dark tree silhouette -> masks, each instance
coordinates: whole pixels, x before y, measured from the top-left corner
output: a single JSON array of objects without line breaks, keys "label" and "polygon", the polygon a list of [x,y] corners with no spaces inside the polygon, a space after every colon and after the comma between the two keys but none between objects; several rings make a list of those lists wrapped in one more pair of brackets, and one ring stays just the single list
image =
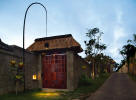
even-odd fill
[{"label": "dark tree silhouette", "polygon": [[133,40],[128,40],[126,46],[125,44],[122,48],[122,50],[120,50],[120,53],[123,57],[125,62],[125,60],[126,60],[128,64],[128,71],[129,69],[129,62],[130,64],[129,59],[131,57],[133,57],[136,51],[136,34],[133,34]]},{"label": "dark tree silhouette", "polygon": [[98,67],[100,64],[99,63],[101,59],[101,56],[99,55],[103,54],[101,52],[107,48],[106,45],[100,42],[101,38],[102,33],[103,34],[105,34],[98,29],[100,28],[92,28],[94,29],[89,29],[87,33],[86,32],[86,36],[90,39],[88,41],[84,41],[86,46],[85,54],[87,55],[86,59],[88,62],[93,64],[93,69],[92,69],[94,73],[95,76],[96,73],[95,67]]}]

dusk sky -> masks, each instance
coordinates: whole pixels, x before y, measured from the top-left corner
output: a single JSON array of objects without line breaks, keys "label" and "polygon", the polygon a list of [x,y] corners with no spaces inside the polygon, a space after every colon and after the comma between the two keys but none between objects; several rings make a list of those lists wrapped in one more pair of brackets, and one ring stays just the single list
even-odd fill
[{"label": "dusk sky", "polygon": [[[88,29],[98,27],[104,34],[101,41],[107,45],[107,50],[103,53],[110,56],[116,61],[119,62],[122,58],[120,54],[119,55],[119,51],[124,44],[126,44],[127,40],[132,38],[132,34],[136,33],[136,0],[0,0],[0,37],[2,41],[10,45],[17,45],[21,47],[22,47],[22,39],[23,23],[25,11],[30,3],[35,2],[39,2],[46,6],[48,13],[48,37],[51,36],[57,35],[72,34],[75,39],[80,43],[83,49],[85,49],[85,45],[84,42],[87,38],[85,33],[86,33]],[[37,5],[30,8],[27,18],[26,23],[26,43],[25,47],[27,47],[31,44],[33,43],[35,38],[46,37],[46,23],[45,21],[46,15],[43,8],[42,7]],[[84,52],[80,54],[82,57],[86,57],[85,56]]]}]

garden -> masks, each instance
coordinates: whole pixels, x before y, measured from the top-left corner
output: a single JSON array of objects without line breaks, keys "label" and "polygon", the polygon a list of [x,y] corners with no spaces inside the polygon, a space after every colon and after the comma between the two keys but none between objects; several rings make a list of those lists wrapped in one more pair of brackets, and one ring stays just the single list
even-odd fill
[{"label": "garden", "polygon": [[68,100],[77,99],[84,100],[88,97],[100,87],[110,75],[111,74],[105,73],[102,74],[98,77],[94,79],[88,78],[87,76],[83,75],[82,76],[80,79],[79,83],[79,87],[76,90],[68,92],[64,92],[62,91],[49,93],[41,91],[41,90],[26,91],[25,93],[23,92],[18,93],[18,95],[14,94],[16,93],[11,93],[3,95],[0,95],[0,99],[3,100]]}]

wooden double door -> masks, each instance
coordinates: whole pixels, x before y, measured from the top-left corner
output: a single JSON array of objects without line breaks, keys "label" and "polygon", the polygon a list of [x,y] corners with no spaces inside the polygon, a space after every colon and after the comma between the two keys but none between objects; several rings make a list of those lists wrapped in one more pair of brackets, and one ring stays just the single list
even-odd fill
[{"label": "wooden double door", "polygon": [[42,57],[42,61],[43,67],[42,69],[43,73],[43,88],[50,88],[61,89],[65,89],[66,87],[67,79],[66,64],[66,55],[64,54],[54,54],[50,55],[46,55]]}]

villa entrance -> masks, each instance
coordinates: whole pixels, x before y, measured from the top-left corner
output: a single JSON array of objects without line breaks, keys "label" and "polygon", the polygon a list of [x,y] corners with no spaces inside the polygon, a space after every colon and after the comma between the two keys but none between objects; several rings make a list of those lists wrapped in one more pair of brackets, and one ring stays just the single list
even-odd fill
[{"label": "villa entrance", "polygon": [[49,88],[62,89],[66,89],[66,81],[67,83],[66,79],[67,81],[66,68],[66,55],[64,54],[53,54],[51,55],[47,55],[43,56],[42,60],[43,66],[43,71],[42,69],[43,73],[43,88]]}]

